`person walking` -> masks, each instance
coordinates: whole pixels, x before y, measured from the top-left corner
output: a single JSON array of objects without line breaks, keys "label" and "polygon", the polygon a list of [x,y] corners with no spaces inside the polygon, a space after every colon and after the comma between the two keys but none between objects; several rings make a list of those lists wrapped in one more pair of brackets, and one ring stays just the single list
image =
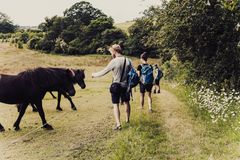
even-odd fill
[{"label": "person walking", "polygon": [[152,99],[151,95],[153,84],[154,77],[153,76],[153,68],[149,63],[148,65],[147,59],[148,61],[148,56],[146,52],[145,52],[141,54],[140,57],[141,64],[137,67],[137,71],[140,78],[140,103],[142,110],[144,107],[144,102],[145,92],[147,92],[148,102],[148,106],[149,112],[152,112]]},{"label": "person walking", "polygon": [[162,71],[158,66],[156,63],[153,68],[154,68],[155,76],[156,74],[154,81],[154,89],[153,93],[156,94],[156,93],[160,93],[160,81],[163,76],[163,72]]},{"label": "person walking", "polygon": [[109,48],[109,52],[110,52],[113,59],[109,62],[109,64],[102,70],[98,72],[94,73],[92,73],[92,78],[100,77],[105,75],[111,71],[113,72],[113,81],[110,88],[111,97],[113,106],[113,110],[116,124],[115,125],[114,130],[121,130],[120,113],[119,106],[120,102],[124,104],[126,108],[126,122],[129,123],[130,121],[130,115],[131,109],[129,101],[130,101],[130,94],[128,91],[127,86],[128,88],[127,81],[127,75],[131,68],[131,63],[130,59],[127,58],[122,55],[122,50],[120,46],[121,45],[115,44]]}]

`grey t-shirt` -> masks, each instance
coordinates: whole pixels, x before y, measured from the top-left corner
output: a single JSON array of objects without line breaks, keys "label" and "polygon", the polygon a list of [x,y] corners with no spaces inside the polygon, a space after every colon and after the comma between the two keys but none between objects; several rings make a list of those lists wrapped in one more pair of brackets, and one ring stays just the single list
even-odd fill
[{"label": "grey t-shirt", "polygon": [[95,78],[96,77],[100,77],[106,75],[108,72],[113,71],[113,82],[117,82],[122,84],[120,85],[125,86],[127,85],[127,73],[130,71],[131,67],[131,62],[127,57],[126,60],[125,70],[122,79],[122,81],[120,82],[122,72],[124,64],[125,57],[124,56],[120,56],[111,60],[107,66],[107,67],[100,71],[96,73],[94,73],[91,75]]}]

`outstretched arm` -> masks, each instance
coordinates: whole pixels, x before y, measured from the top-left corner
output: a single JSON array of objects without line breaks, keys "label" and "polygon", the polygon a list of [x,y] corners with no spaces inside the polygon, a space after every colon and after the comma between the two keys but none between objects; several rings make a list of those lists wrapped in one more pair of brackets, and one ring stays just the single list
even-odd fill
[{"label": "outstretched arm", "polygon": [[102,70],[98,72],[94,73],[92,73],[92,77],[94,78],[104,76],[105,75],[112,70],[113,70],[114,66],[114,62],[112,59],[109,64],[106,66],[108,67],[106,67]]}]

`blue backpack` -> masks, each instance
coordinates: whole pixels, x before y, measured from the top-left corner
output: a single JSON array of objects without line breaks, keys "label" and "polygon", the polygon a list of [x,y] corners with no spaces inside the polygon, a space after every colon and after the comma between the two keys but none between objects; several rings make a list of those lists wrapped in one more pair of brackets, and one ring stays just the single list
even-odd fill
[{"label": "blue backpack", "polygon": [[158,68],[157,69],[156,68],[157,72],[156,80],[160,80],[163,76],[163,72]]},{"label": "blue backpack", "polygon": [[127,81],[128,79],[128,84],[130,89],[136,87],[138,84],[140,79],[136,71],[132,66],[130,70],[128,73],[128,77]]},{"label": "blue backpack", "polygon": [[153,70],[152,66],[148,64],[149,65],[140,65],[142,66],[141,73],[141,80],[142,84],[153,84],[154,79],[153,74]]}]

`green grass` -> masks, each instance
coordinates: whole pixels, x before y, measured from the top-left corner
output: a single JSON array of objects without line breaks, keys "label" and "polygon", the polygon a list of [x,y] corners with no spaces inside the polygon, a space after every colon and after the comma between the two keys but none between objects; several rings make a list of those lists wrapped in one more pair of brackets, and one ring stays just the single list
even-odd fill
[{"label": "green grass", "polygon": [[185,103],[187,107],[187,113],[191,116],[192,120],[196,122],[201,127],[198,127],[198,129],[203,128],[205,128],[203,134],[199,129],[198,134],[200,134],[195,136],[199,138],[199,140],[204,139],[204,141],[200,141],[199,145],[200,145],[202,152],[200,156],[196,156],[195,158],[191,157],[187,158],[190,159],[202,159],[203,157],[208,158],[206,157],[211,157],[214,159],[224,159],[222,160],[230,159],[228,160],[233,159],[240,156],[237,145],[240,141],[240,132],[235,130],[233,127],[234,126],[240,121],[236,120],[230,121],[226,123],[212,123],[207,112],[201,110],[196,106],[195,106],[189,98],[192,88],[183,86],[171,87],[171,83],[164,83],[163,87],[178,97],[178,99]]},{"label": "green grass", "polygon": [[[118,136],[109,141],[109,145],[111,152],[107,157],[107,159],[118,160],[126,160],[124,159],[133,160],[162,159],[166,159],[166,153],[170,153],[167,150],[167,139],[165,131],[163,129],[161,121],[161,117],[159,112],[149,113],[142,110],[132,111],[131,124],[123,124],[123,130],[117,134]],[[137,106],[136,103],[131,104],[134,108]]]}]

